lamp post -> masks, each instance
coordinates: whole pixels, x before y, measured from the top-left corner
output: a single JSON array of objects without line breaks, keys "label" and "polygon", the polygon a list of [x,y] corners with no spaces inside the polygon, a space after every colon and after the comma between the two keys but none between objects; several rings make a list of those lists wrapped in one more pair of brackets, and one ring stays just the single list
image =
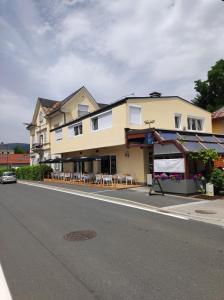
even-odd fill
[{"label": "lamp post", "polygon": [[9,155],[8,150],[8,144],[6,144],[7,154],[7,172],[8,170],[8,153]]}]

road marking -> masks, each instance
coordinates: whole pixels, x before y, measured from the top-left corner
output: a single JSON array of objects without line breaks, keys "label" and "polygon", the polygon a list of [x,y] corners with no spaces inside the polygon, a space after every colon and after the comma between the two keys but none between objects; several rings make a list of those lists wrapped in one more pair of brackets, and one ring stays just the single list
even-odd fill
[{"label": "road marking", "polygon": [[57,191],[69,194],[76,195],[82,197],[89,198],[101,201],[115,204],[134,208],[155,213],[172,217],[184,220],[188,220],[190,219],[186,217],[172,212],[171,213],[167,212],[164,212],[158,211],[162,209],[160,208],[159,208],[145,204],[136,202],[130,200],[119,198],[103,195],[90,193],[88,192],[84,192],[77,190],[72,190],[64,188],[61,188],[53,186],[49,186],[41,184],[26,182],[22,181],[18,181],[18,183],[37,187],[50,190]]},{"label": "road marking", "polygon": [[1,264],[0,265],[0,299],[3,300],[12,300],[11,294],[8,287],[3,271]]}]

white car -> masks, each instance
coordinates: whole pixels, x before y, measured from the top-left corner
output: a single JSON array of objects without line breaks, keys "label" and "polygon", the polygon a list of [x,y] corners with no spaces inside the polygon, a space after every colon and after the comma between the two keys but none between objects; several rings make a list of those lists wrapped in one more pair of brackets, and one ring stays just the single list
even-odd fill
[{"label": "white car", "polygon": [[3,172],[2,176],[0,178],[0,182],[3,183],[12,183],[12,182],[16,183],[17,181],[16,174],[12,172],[8,171],[9,172]]}]

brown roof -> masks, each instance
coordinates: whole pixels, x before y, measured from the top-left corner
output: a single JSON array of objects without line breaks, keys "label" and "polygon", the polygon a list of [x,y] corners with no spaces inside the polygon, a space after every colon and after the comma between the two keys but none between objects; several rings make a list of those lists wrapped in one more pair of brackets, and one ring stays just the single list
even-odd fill
[{"label": "brown roof", "polygon": [[212,119],[223,118],[224,116],[224,111],[216,111],[212,113]]},{"label": "brown roof", "polygon": [[71,94],[63,100],[61,101],[57,101],[53,106],[48,109],[47,115],[50,115],[54,113],[55,112],[56,112],[67,102],[81,90],[84,86],[83,86]]},{"label": "brown roof", "polygon": [[11,154],[5,155],[7,154],[0,154],[0,165],[12,164],[28,164],[30,163],[30,159],[28,154]]}]

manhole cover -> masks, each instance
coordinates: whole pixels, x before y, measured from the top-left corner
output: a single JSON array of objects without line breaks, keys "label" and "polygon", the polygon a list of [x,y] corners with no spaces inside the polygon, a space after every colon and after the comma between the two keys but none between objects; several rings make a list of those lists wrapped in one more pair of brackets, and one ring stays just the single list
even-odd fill
[{"label": "manhole cover", "polygon": [[216,212],[215,211],[207,210],[195,210],[196,213],[203,214],[216,214]]},{"label": "manhole cover", "polygon": [[84,230],[82,231],[76,231],[68,233],[64,235],[64,239],[68,241],[83,241],[94,238],[95,236],[96,238],[97,233],[95,231],[91,230]]}]

